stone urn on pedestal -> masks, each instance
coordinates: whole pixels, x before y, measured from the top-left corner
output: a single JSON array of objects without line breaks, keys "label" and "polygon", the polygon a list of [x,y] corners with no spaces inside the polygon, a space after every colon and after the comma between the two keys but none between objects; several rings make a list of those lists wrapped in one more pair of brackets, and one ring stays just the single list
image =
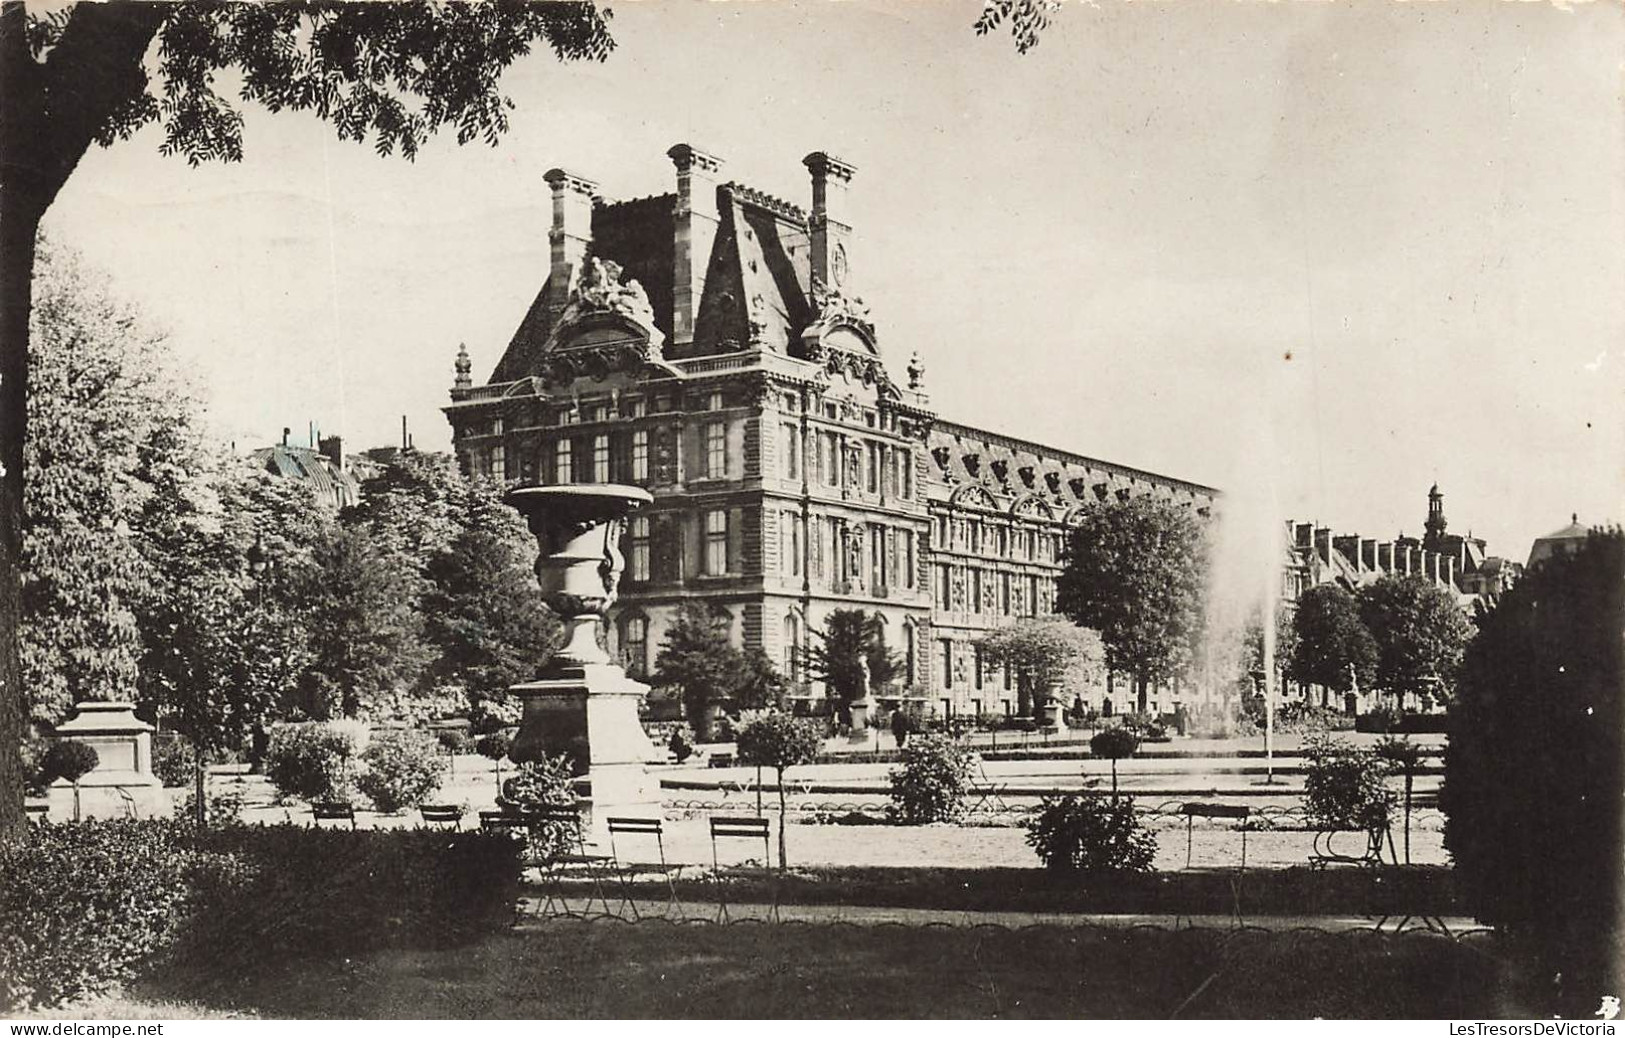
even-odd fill
[{"label": "stone urn on pedestal", "polygon": [[605,614],[613,603],[624,561],[618,546],[628,514],[653,500],[646,491],[630,486],[595,484],[521,488],[510,493],[505,500],[524,516],[541,549],[536,569],[545,602],[564,625],[565,642],[533,680],[510,688],[523,705],[521,725],[508,756],[519,763],[547,756],[567,755],[584,780],[577,784],[588,800],[594,831],[605,829],[603,819],[612,814],[659,814],[660,785],[647,766],[663,756],[644,732],[637,713],[648,686],[630,679],[600,646],[597,635]]}]

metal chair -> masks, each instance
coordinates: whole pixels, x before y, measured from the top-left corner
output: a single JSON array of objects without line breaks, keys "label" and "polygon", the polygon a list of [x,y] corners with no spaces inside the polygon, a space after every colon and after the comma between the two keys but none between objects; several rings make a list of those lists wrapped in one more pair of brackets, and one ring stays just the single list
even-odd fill
[{"label": "metal chair", "polygon": [[[606,870],[613,870],[614,862],[612,856],[590,853],[579,809],[574,807],[545,805],[526,812],[521,816],[527,824],[532,852],[541,871],[545,900],[538,913],[544,917],[556,914],[574,918],[593,918],[592,906],[595,900],[603,906],[602,916],[615,916],[609,905],[603,883]],[[566,882],[583,878],[590,884],[587,898],[580,912],[572,910],[566,897]],[[547,848],[536,848],[541,839],[552,840],[554,834],[559,834],[563,849],[556,853]]]},{"label": "metal chair", "polygon": [[423,822],[427,825],[450,825],[457,830],[461,831],[461,820],[465,813],[464,808],[456,805],[432,805],[424,804],[419,807]]},{"label": "metal chair", "polygon": [[[1237,927],[1244,924],[1241,889],[1241,883],[1245,873],[1247,836],[1251,809],[1246,805],[1188,802],[1182,805],[1180,812],[1187,818],[1187,858],[1186,869],[1191,868],[1193,856],[1193,825],[1195,817],[1241,819],[1240,865],[1236,873],[1229,878],[1233,902],[1233,913]],[[1176,927],[1180,918],[1176,915]]]},{"label": "metal chair", "polygon": [[354,806],[347,802],[317,802],[312,804],[313,822],[319,828],[322,821],[347,821],[354,830],[357,825]]},{"label": "metal chair", "polygon": [[[668,903],[665,918],[672,918],[674,913],[683,911],[684,907],[678,895],[675,883],[681,876],[684,864],[670,864],[665,857],[663,842],[663,821],[658,818],[610,817],[606,819],[611,846],[611,853],[621,885],[623,906],[630,907],[635,921],[642,916],[632,896],[634,876],[651,874],[658,875],[665,879],[668,889]],[[653,837],[659,860],[642,862],[623,860],[617,836],[623,841],[635,837]]]},{"label": "metal chair", "polygon": [[[713,857],[713,881],[717,884],[718,898],[717,922],[729,921],[726,875],[731,874],[755,874],[759,877],[768,879],[771,897],[769,919],[776,922],[780,920],[779,903],[778,874],[771,866],[770,822],[767,818],[755,816],[712,816],[709,820]],[[762,858],[729,865],[726,873],[720,863],[719,840],[742,839],[762,842]]]}]

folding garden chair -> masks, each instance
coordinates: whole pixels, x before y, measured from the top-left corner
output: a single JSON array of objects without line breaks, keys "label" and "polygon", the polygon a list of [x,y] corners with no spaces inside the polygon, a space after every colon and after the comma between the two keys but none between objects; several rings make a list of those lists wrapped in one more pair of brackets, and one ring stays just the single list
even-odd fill
[{"label": "folding garden chair", "polygon": [[[668,905],[664,917],[669,919],[684,908],[678,896],[674,882],[681,877],[684,865],[668,863],[663,848],[663,820],[658,818],[608,817],[607,822],[612,856],[621,885],[623,906],[630,906],[634,920],[640,919],[641,915],[632,896],[634,876],[643,875],[658,875],[665,879],[668,889]],[[621,844],[633,838],[653,836],[659,862],[627,860],[621,853]]]},{"label": "folding garden chair", "polygon": [[[727,875],[751,875],[768,880],[771,897],[769,919],[776,922],[780,920],[779,905],[778,875],[771,864],[770,822],[765,817],[712,816],[709,821],[713,855],[713,881],[717,884],[718,896],[717,922],[729,921],[727,890]],[[726,875],[720,861],[718,841],[732,839],[759,840],[762,847],[762,859],[751,859],[727,866]]]},{"label": "folding garden chair", "polygon": [[453,805],[431,805],[425,804],[420,806],[420,812],[423,822],[427,825],[450,825],[457,830],[461,831],[461,820],[465,812],[461,806]]},{"label": "folding garden chair", "polygon": [[346,802],[317,802],[312,804],[313,822],[319,828],[322,821],[348,821],[351,828],[355,829],[357,824],[353,805]]},{"label": "folding garden chair", "polygon": [[[612,856],[589,852],[580,813],[575,807],[549,805],[527,811],[521,816],[528,826],[530,844],[541,872],[545,898],[539,914],[543,916],[558,914],[575,918],[593,918],[592,906],[595,900],[603,906],[602,916],[615,916],[609,905],[603,883],[607,871],[614,869]],[[572,910],[566,897],[567,883],[582,879],[589,883],[588,896],[579,912]],[[543,841],[551,846],[536,846]]]}]

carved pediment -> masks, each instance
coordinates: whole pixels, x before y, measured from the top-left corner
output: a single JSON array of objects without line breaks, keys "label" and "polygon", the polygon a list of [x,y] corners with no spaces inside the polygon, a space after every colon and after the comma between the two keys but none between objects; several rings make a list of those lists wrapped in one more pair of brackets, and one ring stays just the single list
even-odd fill
[{"label": "carved pediment", "polygon": [[584,261],[576,282],[567,298],[566,317],[572,307],[579,313],[606,312],[618,313],[647,326],[654,326],[654,315],[644,288],[634,279],[622,280],[622,268],[618,263],[589,256]]},{"label": "carved pediment", "polygon": [[954,493],[950,500],[952,504],[959,507],[977,509],[987,511],[997,511],[997,503],[988,491],[977,485],[966,485]]},{"label": "carved pediment", "polygon": [[816,320],[828,327],[843,324],[849,325],[863,332],[867,338],[874,339],[874,328],[867,306],[860,297],[847,295],[839,287],[826,286],[816,275],[812,280],[810,294]]}]

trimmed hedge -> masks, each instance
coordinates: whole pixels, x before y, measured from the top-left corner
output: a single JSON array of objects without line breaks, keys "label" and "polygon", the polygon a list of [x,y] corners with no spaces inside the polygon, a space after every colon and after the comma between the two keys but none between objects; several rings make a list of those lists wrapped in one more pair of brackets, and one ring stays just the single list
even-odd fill
[{"label": "trimmed hedge", "polygon": [[385,948],[435,948],[460,944],[511,924],[518,895],[519,844],[504,835],[417,830],[335,830],[291,826],[231,827],[200,831],[166,819],[34,826],[14,840],[0,841],[0,1007],[44,1007],[111,988],[160,966],[180,968],[228,987],[246,971],[259,971],[291,958],[356,956]]},{"label": "trimmed hedge", "polygon": [[1376,711],[1359,715],[1355,721],[1354,728],[1355,732],[1383,734],[1449,734],[1449,715],[1444,713],[1421,714],[1411,713],[1396,716],[1390,711]]},{"label": "trimmed hedge", "polygon": [[184,914],[192,858],[182,841],[183,831],[170,823],[120,821],[32,826],[17,839],[0,840],[0,1007],[50,1006],[83,995],[98,993],[132,976],[138,968],[169,945]]}]

